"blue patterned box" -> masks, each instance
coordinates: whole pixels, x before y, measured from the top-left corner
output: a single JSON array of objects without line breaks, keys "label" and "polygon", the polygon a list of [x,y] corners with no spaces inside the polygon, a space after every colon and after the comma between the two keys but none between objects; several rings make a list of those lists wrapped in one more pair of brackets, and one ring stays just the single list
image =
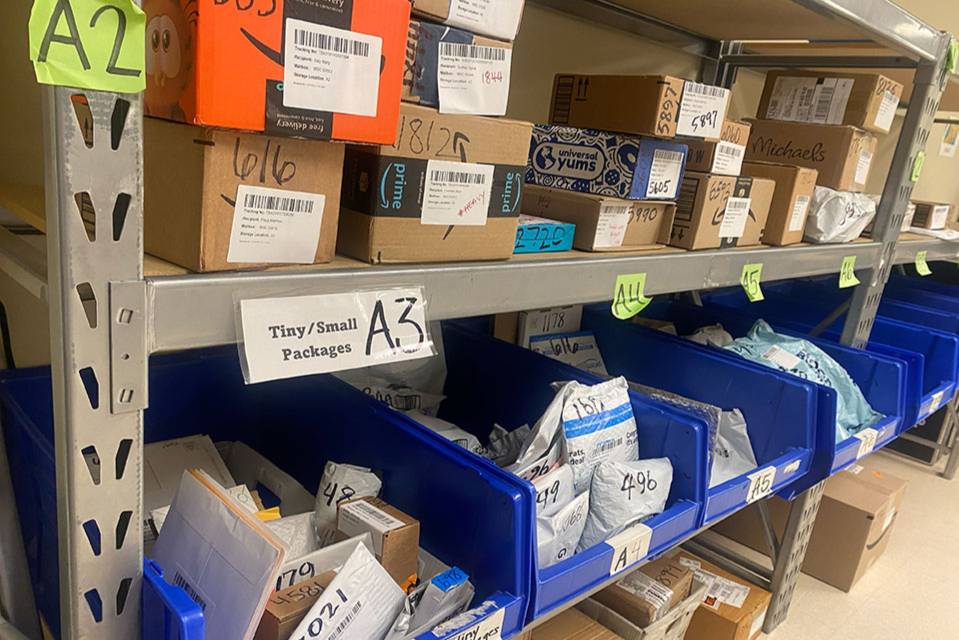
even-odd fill
[{"label": "blue patterned box", "polygon": [[661,200],[675,200],[683,177],[688,149],[684,144],[650,138],[587,129],[550,125],[535,125],[533,129],[526,179],[527,183],[593,194],[630,199]]}]

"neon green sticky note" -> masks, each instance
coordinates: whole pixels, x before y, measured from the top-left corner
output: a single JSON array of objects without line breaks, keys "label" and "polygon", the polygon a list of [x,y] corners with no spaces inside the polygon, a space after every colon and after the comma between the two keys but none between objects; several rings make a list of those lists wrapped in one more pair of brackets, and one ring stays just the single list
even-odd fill
[{"label": "neon green sticky note", "polygon": [[920,176],[924,163],[926,155],[924,151],[919,151],[914,161],[911,174],[911,182],[917,182]]},{"label": "neon green sticky note", "polygon": [[651,302],[652,298],[645,296],[644,291],[646,280],[646,273],[622,275],[617,277],[614,290],[614,297],[612,305],[612,312],[615,317],[622,320],[627,320],[638,314]]},{"label": "neon green sticky note", "polygon": [[763,263],[744,264],[741,277],[741,283],[749,300],[755,302],[764,300],[764,296],[760,284],[763,266]]},{"label": "neon green sticky note", "polygon": [[927,251],[924,250],[917,252],[915,259],[915,264],[918,275],[925,276],[931,275],[932,272],[927,262]]},{"label": "neon green sticky note", "polygon": [[34,0],[29,22],[30,58],[33,62],[37,79],[40,83],[126,93],[136,93],[144,90],[146,85],[145,62],[145,13],[131,0]]},{"label": "neon green sticky note", "polygon": [[860,284],[860,280],[856,277],[855,270],[856,256],[846,256],[843,260],[839,276],[839,288],[847,288],[856,286]]},{"label": "neon green sticky note", "polygon": [[946,61],[946,69],[947,73],[955,73],[959,64],[959,40],[952,38],[950,43]]}]

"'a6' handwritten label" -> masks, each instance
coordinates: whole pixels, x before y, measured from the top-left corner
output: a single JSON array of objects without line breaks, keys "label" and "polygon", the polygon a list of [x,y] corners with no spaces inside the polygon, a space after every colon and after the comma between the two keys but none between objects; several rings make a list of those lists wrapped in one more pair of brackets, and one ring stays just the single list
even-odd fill
[{"label": "'a6' handwritten label", "polygon": [[642,559],[648,555],[652,532],[651,528],[643,524],[637,524],[610,538],[605,542],[613,548],[613,555],[610,570],[610,575],[616,574]]},{"label": "'a6' handwritten label", "polygon": [[752,473],[748,475],[750,482],[746,497],[746,502],[751,503],[755,502],[768,496],[772,493],[777,470],[775,466],[771,466]]},{"label": "'a6' handwritten label", "polygon": [[502,629],[505,617],[505,609],[499,609],[474,625],[464,630],[447,637],[447,640],[502,640]]},{"label": "'a6' handwritten label", "polygon": [[247,382],[253,383],[417,359],[433,355],[434,351],[428,330],[423,289],[411,288],[311,296],[241,300],[239,305],[242,346]]}]

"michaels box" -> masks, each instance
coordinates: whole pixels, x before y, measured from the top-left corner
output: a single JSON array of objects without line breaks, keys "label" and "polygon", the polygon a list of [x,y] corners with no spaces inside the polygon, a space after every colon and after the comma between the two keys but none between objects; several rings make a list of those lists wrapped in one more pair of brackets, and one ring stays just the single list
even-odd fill
[{"label": "michaels box", "polygon": [[500,116],[506,113],[510,85],[511,43],[475,35],[463,30],[414,19],[410,23],[403,80],[403,100],[427,106],[439,107],[442,112]]},{"label": "michaels box", "polygon": [[549,125],[535,125],[533,130],[525,182],[542,186],[612,197],[641,200],[675,200],[682,181],[688,149],[686,145],[668,141],[587,129]]},{"label": "michaels box", "polygon": [[152,116],[204,125],[318,139],[392,144],[396,131],[410,11],[409,0],[243,0],[213,0],[167,1],[144,2],[147,25],[145,113]]},{"label": "michaels box", "polygon": [[509,41],[514,39],[518,31],[524,8],[524,0],[412,0],[413,11],[417,14],[439,22],[475,33]]},{"label": "michaels box", "polygon": [[428,262],[505,259],[513,255],[523,183],[523,169],[529,146],[531,124],[507,119],[441,114],[429,108],[403,103],[396,145],[348,147],[343,177],[343,203],[337,247],[340,253],[373,263]]}]

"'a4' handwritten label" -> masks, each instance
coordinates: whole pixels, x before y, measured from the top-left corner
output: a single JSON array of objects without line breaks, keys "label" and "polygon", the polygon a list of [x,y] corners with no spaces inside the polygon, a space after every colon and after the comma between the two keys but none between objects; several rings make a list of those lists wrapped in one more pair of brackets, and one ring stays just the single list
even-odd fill
[{"label": "'a4' handwritten label", "polygon": [[241,300],[239,306],[242,346],[247,382],[252,383],[330,372],[427,357],[435,353],[429,333],[422,287],[325,295]]},{"label": "'a4' handwritten label", "polygon": [[613,554],[610,569],[610,575],[616,574],[642,559],[648,555],[652,534],[652,529],[644,524],[637,524],[610,538],[605,542],[613,548]]}]

